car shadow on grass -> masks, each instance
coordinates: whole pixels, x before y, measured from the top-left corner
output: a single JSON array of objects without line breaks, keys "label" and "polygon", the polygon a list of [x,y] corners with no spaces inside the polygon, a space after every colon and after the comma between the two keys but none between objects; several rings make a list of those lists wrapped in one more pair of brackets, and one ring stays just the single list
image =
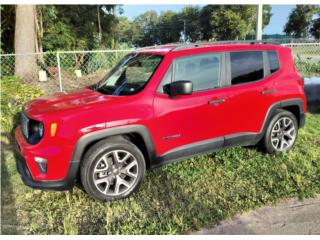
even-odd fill
[{"label": "car shadow on grass", "polygon": [[[142,184],[138,191],[128,198],[116,201],[103,203],[97,203],[84,193],[89,205],[93,204],[107,214],[94,215],[89,211],[86,215],[87,221],[82,221],[77,223],[78,234],[176,234],[187,233],[201,227],[209,221],[212,224],[216,224],[226,218],[226,211],[220,211],[228,207],[223,200],[215,197],[213,193],[206,193],[204,189],[202,196],[196,188],[197,184],[190,182],[190,184],[186,184],[184,177],[175,172],[174,169],[179,163],[173,163],[165,167],[161,167],[148,171]],[[203,195],[207,194],[213,197],[210,202],[203,200]],[[109,209],[110,216],[108,216],[108,210],[105,209]],[[108,218],[111,219],[108,223]],[[166,219],[164,223],[163,219]]]},{"label": "car shadow on grass", "polygon": [[[16,127],[20,117],[20,113],[16,113],[18,114],[13,115],[11,120],[13,124],[13,126],[10,132],[1,132],[1,234],[19,234],[19,226],[17,218],[17,212],[14,190],[13,192],[14,187],[12,179],[12,174],[10,174],[9,166],[10,164],[7,158],[9,152],[14,152],[14,130]],[[16,166],[15,162],[13,166]]]},{"label": "car shadow on grass", "polygon": [[17,209],[15,207],[15,201],[13,189],[13,185],[11,181],[11,178],[8,167],[8,163],[6,157],[5,151],[12,151],[12,145],[1,142],[2,149],[1,150],[1,234],[17,234],[17,226],[18,226],[16,213]]},{"label": "car shadow on grass", "polygon": [[308,102],[307,108],[308,112],[315,114],[320,113],[320,101],[314,101],[312,102]]},{"label": "car shadow on grass", "polygon": [[212,224],[216,224],[225,218],[225,213],[220,210],[225,207],[223,202],[216,197],[212,198],[212,202],[205,201],[207,193],[208,195],[215,196],[203,190],[202,195],[199,190],[195,189],[196,183],[191,182],[183,185],[181,183],[185,181],[184,176],[180,176],[173,171],[172,170],[177,163],[172,163],[171,166],[165,167],[160,167],[154,170],[152,170],[146,180],[146,185],[155,185],[154,177],[158,178],[156,182],[158,188],[153,187],[148,189],[150,196],[153,196],[152,202],[157,203],[157,206],[146,202],[142,195],[137,195],[137,201],[141,208],[145,208],[146,219],[154,219],[154,223],[156,224],[157,219],[167,218],[167,225],[162,227],[161,232],[153,232],[156,234],[179,234],[189,232],[191,225],[193,229],[203,226],[203,223],[208,221],[209,217]]}]

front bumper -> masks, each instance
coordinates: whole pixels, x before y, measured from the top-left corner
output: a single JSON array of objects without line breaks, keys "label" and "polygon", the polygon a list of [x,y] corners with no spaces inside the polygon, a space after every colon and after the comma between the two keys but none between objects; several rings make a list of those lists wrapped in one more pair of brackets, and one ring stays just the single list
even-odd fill
[{"label": "front bumper", "polygon": [[[28,150],[26,144],[22,138],[21,135],[20,129],[16,129],[16,132],[15,139],[16,137],[14,153],[16,161],[17,169],[20,174],[22,180],[24,184],[30,187],[38,189],[51,190],[67,190],[73,187],[77,174],[79,166],[79,162],[70,161],[69,166],[67,170],[67,173],[64,178],[57,180],[39,179],[35,179],[30,171],[30,167],[36,168],[33,166],[28,166],[28,162],[26,158],[29,158],[29,164],[31,164],[30,157],[33,153]],[[36,175],[41,177],[42,175]],[[45,175],[42,177],[45,178]]]},{"label": "front bumper", "polygon": [[24,184],[28,186],[36,189],[53,190],[67,190],[73,187],[74,182],[73,179],[69,178],[61,180],[55,181],[47,181],[43,180],[39,181],[33,180],[25,160],[16,147],[15,152],[15,154],[17,169],[19,173]]}]

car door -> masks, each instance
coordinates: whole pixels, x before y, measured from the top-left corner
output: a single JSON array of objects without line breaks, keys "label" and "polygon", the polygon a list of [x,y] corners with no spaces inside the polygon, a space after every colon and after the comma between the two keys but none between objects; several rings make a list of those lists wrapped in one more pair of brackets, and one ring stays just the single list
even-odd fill
[{"label": "car door", "polygon": [[[239,144],[246,140],[250,141],[261,129],[264,119],[269,108],[273,101],[274,89],[272,77],[268,76],[270,71],[267,60],[267,56],[266,52],[260,51],[236,51],[234,52],[227,53],[227,72],[230,73],[228,77],[229,81],[228,94],[225,104],[226,110],[230,113],[227,121],[229,126],[226,135],[226,145],[233,145],[234,141],[232,140],[239,140]],[[234,137],[239,139],[233,139]]]},{"label": "car door", "polygon": [[[169,152],[173,152],[178,149],[184,151],[186,155],[192,154],[196,149],[191,147],[198,146],[198,150],[202,147],[204,151],[205,146],[202,146],[203,141],[216,139],[212,142],[211,147],[221,147],[223,144],[223,139],[225,124],[223,120],[225,113],[223,105],[226,94],[225,89],[221,88],[224,82],[225,76],[225,57],[224,53],[207,53],[209,54],[190,55],[175,59],[170,66],[155,95],[154,102],[154,127],[156,130],[154,136],[157,143],[157,151],[158,155],[164,155]],[[181,80],[188,80],[193,82],[193,93],[190,95],[171,97],[163,92],[163,87],[165,84]]]}]

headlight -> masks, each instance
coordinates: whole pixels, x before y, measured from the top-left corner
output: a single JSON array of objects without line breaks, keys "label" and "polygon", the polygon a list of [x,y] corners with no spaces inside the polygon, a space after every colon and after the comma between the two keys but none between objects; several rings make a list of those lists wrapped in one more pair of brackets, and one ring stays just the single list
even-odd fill
[{"label": "headlight", "polygon": [[44,127],[42,122],[39,122],[39,127],[38,125],[39,131],[39,135],[42,139],[44,132]]},{"label": "headlight", "polygon": [[28,143],[33,145],[36,144],[41,140],[44,135],[44,126],[42,122],[35,120],[29,118],[23,114],[24,118],[22,118],[22,122],[21,124],[23,133]]}]

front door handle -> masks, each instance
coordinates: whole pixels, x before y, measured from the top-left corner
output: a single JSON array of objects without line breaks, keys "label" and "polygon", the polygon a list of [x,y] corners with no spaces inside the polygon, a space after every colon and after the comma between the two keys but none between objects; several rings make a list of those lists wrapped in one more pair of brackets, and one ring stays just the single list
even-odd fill
[{"label": "front door handle", "polygon": [[262,93],[260,94],[264,95],[273,93],[276,91],[273,89],[268,89],[260,92]]},{"label": "front door handle", "polygon": [[208,104],[218,104],[226,102],[225,101],[225,99],[215,99],[217,100],[212,100],[208,101]]}]

